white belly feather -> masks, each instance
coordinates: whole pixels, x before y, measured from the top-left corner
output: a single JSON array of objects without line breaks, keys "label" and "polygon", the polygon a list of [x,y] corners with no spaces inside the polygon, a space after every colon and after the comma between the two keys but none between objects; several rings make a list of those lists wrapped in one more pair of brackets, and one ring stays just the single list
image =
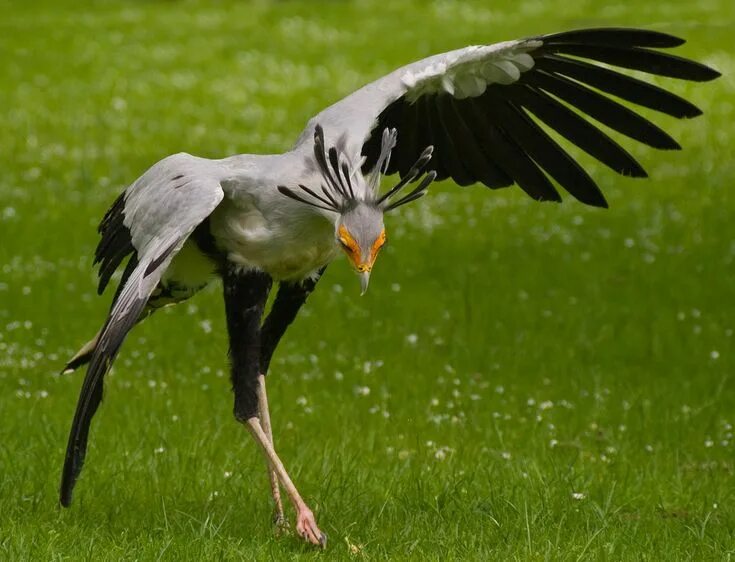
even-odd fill
[{"label": "white belly feather", "polygon": [[334,259],[339,252],[335,242],[334,225],[326,216],[314,212],[304,206],[291,205],[284,199],[279,207],[260,209],[252,198],[246,201],[240,200],[237,205],[226,201],[216,209],[211,217],[211,232],[219,247],[227,252],[229,260],[247,269],[258,269],[266,272],[276,280],[301,280],[311,275]]}]

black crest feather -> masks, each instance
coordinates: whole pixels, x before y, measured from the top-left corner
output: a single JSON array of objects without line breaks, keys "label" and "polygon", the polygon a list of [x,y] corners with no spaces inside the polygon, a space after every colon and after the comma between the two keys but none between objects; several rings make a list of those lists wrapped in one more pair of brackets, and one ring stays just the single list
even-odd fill
[{"label": "black crest feather", "polygon": [[[372,172],[367,178],[363,176],[359,163],[353,163],[344,152],[333,146],[327,149],[323,129],[320,125],[316,125],[314,133],[314,159],[321,174],[323,181],[320,187],[321,193],[302,184],[297,185],[302,193],[285,186],[278,186],[279,192],[287,197],[313,207],[337,213],[341,213],[352,207],[359,201],[376,206],[387,212],[419,198],[424,195],[428,187],[436,177],[436,172],[432,171],[427,173],[425,169],[432,157],[433,147],[429,146],[424,149],[415,163],[396,185],[383,194],[379,196],[380,179],[388,172],[391,154],[397,143],[397,130],[388,128],[383,130],[380,153]],[[418,182],[417,186],[404,196],[396,197],[406,186]]]}]

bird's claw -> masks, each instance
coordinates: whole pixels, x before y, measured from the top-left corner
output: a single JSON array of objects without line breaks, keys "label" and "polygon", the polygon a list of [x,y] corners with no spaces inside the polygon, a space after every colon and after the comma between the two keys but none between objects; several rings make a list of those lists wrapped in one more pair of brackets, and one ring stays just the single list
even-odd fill
[{"label": "bird's claw", "polygon": [[311,510],[307,508],[303,508],[298,511],[296,521],[296,531],[303,539],[322,548],[326,548],[327,540],[327,535],[319,530],[313,514]]},{"label": "bird's claw", "polygon": [[273,518],[273,522],[275,529],[276,535],[280,536],[285,534],[289,531],[290,527],[288,520],[284,516],[283,512],[275,511]]}]

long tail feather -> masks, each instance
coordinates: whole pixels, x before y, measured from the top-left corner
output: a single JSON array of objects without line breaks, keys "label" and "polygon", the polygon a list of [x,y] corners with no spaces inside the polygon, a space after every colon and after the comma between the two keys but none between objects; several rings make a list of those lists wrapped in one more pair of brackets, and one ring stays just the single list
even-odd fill
[{"label": "long tail feather", "polygon": [[60,504],[66,508],[70,505],[74,486],[83,466],[86,453],[91,421],[102,399],[104,377],[111,366],[121,346],[130,330],[138,320],[144,310],[150,294],[160,278],[160,273],[167,265],[171,252],[167,246],[159,256],[165,256],[162,260],[157,257],[138,264],[120,292],[102,329],[90,359],[88,368],[82,386],[71,428],[68,441],[60,488]]},{"label": "long tail feather", "polygon": [[98,343],[101,332],[100,330],[94,337],[80,348],[77,352],[65,365],[62,371],[62,374],[68,374],[74,371],[80,367],[89,363]]}]

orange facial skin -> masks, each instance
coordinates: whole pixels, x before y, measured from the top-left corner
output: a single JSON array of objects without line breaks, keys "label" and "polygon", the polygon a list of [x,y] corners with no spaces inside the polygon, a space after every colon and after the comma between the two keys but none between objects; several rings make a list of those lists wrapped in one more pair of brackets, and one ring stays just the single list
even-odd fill
[{"label": "orange facial skin", "polygon": [[344,225],[340,225],[338,229],[339,240],[354,266],[358,272],[370,272],[380,250],[385,243],[386,239],[385,230],[383,230],[372,246],[368,261],[363,262],[359,246]]},{"label": "orange facial skin", "polygon": [[380,250],[386,242],[386,234],[384,228],[381,233],[374,243],[371,249],[370,256],[370,264],[371,268]]}]

